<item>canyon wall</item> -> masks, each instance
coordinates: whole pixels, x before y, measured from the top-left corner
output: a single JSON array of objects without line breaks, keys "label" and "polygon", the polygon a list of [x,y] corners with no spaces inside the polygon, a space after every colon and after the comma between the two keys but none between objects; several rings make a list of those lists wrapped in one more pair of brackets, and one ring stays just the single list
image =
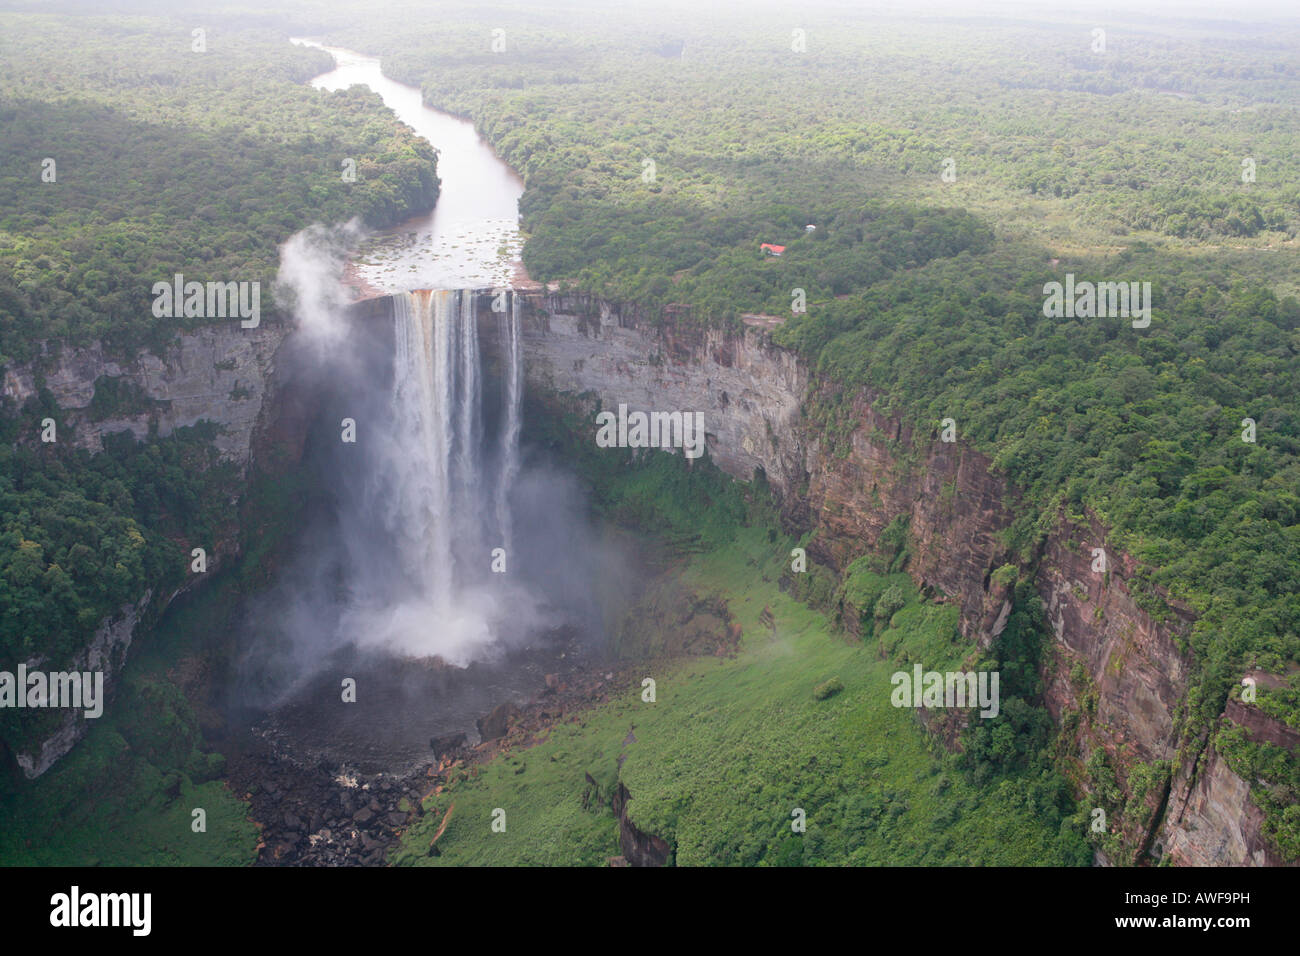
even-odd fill
[{"label": "canyon wall", "polygon": [[[109,692],[111,679],[124,662],[142,613],[149,604],[153,591],[148,589],[138,603],[122,605],[117,616],[104,619],[88,644],[70,664],[56,669],[73,672],[104,672],[105,694]],[[84,709],[73,708],[66,712],[55,731],[28,750],[15,753],[15,761],[28,779],[39,777],[70,751],[87,730],[87,719]],[[28,671],[47,669],[45,659],[39,657],[26,661]]]},{"label": "canyon wall", "polygon": [[[73,427],[71,440],[74,446],[98,452],[105,434],[127,430],[144,439],[153,425],[161,436],[206,418],[224,428],[215,444],[224,457],[246,467],[250,454],[252,432],[261,411],[274,356],[291,327],[283,323],[265,320],[255,329],[242,329],[237,320],[180,333],[161,355],[146,351],[125,358],[109,353],[100,342],[84,347],[65,347],[34,361],[6,368],[3,394],[20,405],[36,394],[40,377]],[[137,391],[144,401],[123,413],[100,419],[93,404],[97,382],[113,378]]]},{"label": "canyon wall", "polygon": [[764,330],[748,326],[741,334],[671,325],[651,332],[646,317],[590,297],[547,296],[527,298],[523,327],[527,388],[549,391],[595,394],[610,411],[625,403],[630,411],[702,411],[710,457],[726,472],[747,481],[760,469],[774,489],[785,494],[795,492],[804,480],[802,434],[798,421],[807,372],[791,353],[769,346]]},{"label": "canyon wall", "polygon": [[[810,371],[793,354],[770,343],[771,320],[755,317],[740,331],[700,330],[671,316],[656,321],[639,311],[588,296],[530,295],[524,325],[527,387],[590,395],[608,410],[625,403],[631,411],[703,411],[710,457],[727,473],[749,481],[760,468],[779,495],[793,531],[815,531],[809,556],[839,571],[874,547],[883,530],[900,515],[907,521],[912,554],[908,570],[920,586],[960,605],[963,635],[984,647],[1001,631],[1011,610],[1012,583],[996,584],[998,567],[1019,563],[1002,542],[1021,497],[985,456],[961,442],[943,442],[938,430],[920,434],[866,391],[851,397],[852,433],[832,445],[804,420],[802,409],[810,381]],[[1091,783],[1082,765],[1099,749],[1123,793],[1130,794],[1130,776],[1137,765],[1164,762],[1172,769],[1168,784],[1148,794],[1116,824],[1126,858],[1101,862],[1142,862],[1153,849],[1185,865],[1274,865],[1282,862],[1261,834],[1262,813],[1248,797],[1250,787],[1205,743],[1180,749],[1179,716],[1192,662],[1178,640],[1191,625],[1191,613],[1174,606],[1168,621],[1158,622],[1139,607],[1125,583],[1135,571],[1132,559],[1107,547],[1105,529],[1091,518],[1075,522],[1063,516],[1030,568],[1056,638],[1044,672],[1047,709],[1071,737],[1071,750],[1079,756],[1075,782],[1086,791]],[[1248,708],[1265,736],[1286,730],[1256,708]],[[1232,701],[1221,720],[1242,721]],[[1096,548],[1105,552],[1105,570],[1094,570]],[[813,398],[835,386],[814,382]]]}]

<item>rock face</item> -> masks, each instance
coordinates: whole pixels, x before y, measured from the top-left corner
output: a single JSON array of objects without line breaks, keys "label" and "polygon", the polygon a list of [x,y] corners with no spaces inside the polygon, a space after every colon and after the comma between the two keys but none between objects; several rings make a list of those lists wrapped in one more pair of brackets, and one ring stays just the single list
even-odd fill
[{"label": "rock face", "polygon": [[1250,785],[1230,769],[1222,755],[1211,747],[1204,755],[1205,765],[1199,770],[1191,786],[1187,787],[1187,777],[1181,773],[1178,782],[1182,795],[1169,810],[1164,824],[1165,852],[1177,865],[1206,866],[1280,865],[1284,863],[1262,836],[1263,813],[1250,797]]},{"label": "rock face", "polygon": [[[1210,746],[1188,754],[1175,777],[1172,798],[1158,837],[1164,841],[1165,852],[1176,864],[1197,866],[1294,865],[1295,861],[1285,861],[1262,835],[1263,813],[1250,795],[1251,785],[1231,769],[1223,755]],[[1252,705],[1230,697],[1218,726],[1241,727],[1251,741],[1292,749],[1300,748],[1300,733]],[[1261,687],[1277,680],[1273,675],[1251,672]]]},{"label": "rock face", "polygon": [[[808,525],[822,531],[808,549],[812,557],[839,570],[873,547],[886,527],[900,516],[906,521],[913,548],[908,570],[919,584],[937,589],[960,603],[963,635],[984,645],[1002,630],[1010,609],[1010,587],[992,584],[992,572],[1012,559],[997,537],[1014,519],[1007,503],[1016,501],[1007,483],[990,472],[990,460],[961,444],[918,435],[897,419],[878,410],[873,397],[863,394],[852,403],[851,414],[857,426],[848,438],[847,454],[834,454],[822,439],[808,436]],[[923,457],[911,462],[901,453],[906,449],[918,449]]]},{"label": "rock face", "polygon": [[[1179,736],[1174,720],[1189,677],[1190,659],[1177,645],[1174,635],[1186,633],[1193,619],[1189,613],[1176,607],[1170,624],[1159,624],[1136,606],[1126,584],[1135,569],[1131,558],[1106,547],[1105,529],[1092,519],[1085,524],[1062,520],[1048,538],[1036,578],[1056,640],[1056,664],[1046,672],[1046,707],[1059,724],[1069,715],[1076,717],[1075,748],[1083,761],[1100,747],[1126,793],[1131,769],[1139,763],[1176,760]],[[1138,849],[1152,840],[1152,816],[1158,810],[1161,794],[1148,795],[1146,819],[1137,819],[1130,813],[1123,825],[1127,844]],[[1080,665],[1086,678],[1078,679]]]},{"label": "rock face", "polygon": [[431,738],[430,746],[435,758],[439,759],[465,746],[467,739],[466,733],[456,733]]},{"label": "rock face", "polygon": [[[86,348],[66,348],[35,361],[6,369],[3,392],[20,404],[37,392],[37,374],[44,374],[45,384],[74,426],[73,445],[98,452],[105,434],[126,430],[143,439],[155,423],[160,436],[207,418],[225,429],[215,442],[222,456],[243,465],[248,464],[253,430],[262,409],[267,382],[274,365],[274,355],[290,328],[281,322],[265,321],[253,329],[243,329],[237,320],[180,334],[161,357],[146,351],[128,359],[110,357],[99,343]],[[92,420],[92,402],[97,381],[116,378],[138,390],[146,404],[120,417]]]},{"label": "rock face", "polygon": [[702,412],[710,457],[728,473],[747,481],[761,468],[772,486],[782,492],[793,492],[803,480],[801,434],[796,425],[808,373],[790,352],[771,346],[764,330],[750,327],[741,334],[673,326],[652,334],[644,316],[589,297],[549,295],[529,298],[524,314],[523,334],[527,387],[536,389],[595,394],[610,411],[625,403],[629,411]]},{"label": "rock face", "polygon": [[490,741],[499,739],[505,736],[511,725],[519,716],[520,712],[517,706],[511,702],[506,702],[496,707],[487,715],[477,721],[477,728],[482,741]]},{"label": "rock face", "polygon": [[[704,412],[710,456],[725,472],[747,481],[760,469],[783,498],[783,512],[794,530],[816,530],[809,556],[838,570],[874,547],[886,527],[900,517],[908,526],[911,555],[907,570],[921,587],[936,589],[960,604],[963,636],[984,646],[1002,631],[1011,608],[1011,584],[997,585],[993,571],[1016,560],[999,540],[1014,518],[1020,497],[986,457],[961,442],[943,442],[940,433],[917,434],[875,396],[862,391],[851,399],[851,433],[834,447],[805,423],[802,406],[833,393],[832,383],[816,383],[796,356],[772,344],[764,322],[738,332],[698,331],[668,315],[662,322],[593,297],[534,294],[526,300],[524,331],[527,387],[595,396],[606,409]],[[1186,610],[1172,605],[1169,620],[1159,623],[1139,607],[1128,588],[1136,567],[1129,556],[1106,549],[1105,530],[1091,518],[1081,524],[1061,519],[1032,568],[1057,641],[1045,672],[1047,707],[1058,721],[1077,716],[1074,745],[1083,760],[1100,747],[1126,795],[1135,765],[1167,760],[1176,770],[1165,790],[1147,796],[1148,817],[1124,821],[1123,843],[1135,862],[1151,846],[1161,847],[1178,864],[1279,864],[1260,830],[1262,814],[1249,797],[1249,788],[1210,746],[1183,757],[1176,722],[1192,664],[1178,642],[1193,620]],[[624,854],[631,861],[645,850],[636,834],[624,834]],[[1107,571],[1093,572],[1094,547],[1106,551]],[[1222,720],[1244,720],[1230,707]]]},{"label": "rock face", "polygon": [[[119,617],[106,619],[95,632],[91,642],[68,666],[56,668],[63,671],[104,672],[104,694],[108,696],[113,678],[124,662],[142,613],[148,605],[153,593],[150,589],[144,594],[138,604],[122,606]],[[87,731],[84,709],[74,709],[66,712],[58,729],[29,752],[16,752],[15,759],[25,776],[32,779],[40,776],[70,751]],[[42,658],[26,662],[29,671],[40,669],[46,664]]]},{"label": "rock face", "polygon": [[630,865],[636,867],[661,867],[666,865],[671,855],[671,847],[666,841],[657,836],[643,832],[631,822],[627,809],[631,799],[631,795],[624,784],[619,783],[613,799],[613,810],[619,821],[619,834],[622,857],[625,862],[617,865]]},{"label": "rock face", "polygon": [[[1104,531],[1095,521],[1085,526],[1064,522],[1049,537],[1037,579],[1060,651],[1071,663],[1082,662],[1097,689],[1097,723],[1108,728],[1109,742],[1116,748],[1132,748],[1141,761],[1172,759],[1177,741],[1172,718],[1187,677],[1190,660],[1173,642],[1173,628],[1158,625],[1136,606],[1124,582],[1132,576],[1132,561],[1125,554],[1106,551]],[[1078,705],[1069,683],[1068,668],[1058,668],[1046,695],[1049,709],[1058,720],[1067,708]],[[1105,550],[1108,571],[1093,571],[1095,547]],[[1189,614],[1176,619],[1176,630],[1184,634],[1192,619]]]}]

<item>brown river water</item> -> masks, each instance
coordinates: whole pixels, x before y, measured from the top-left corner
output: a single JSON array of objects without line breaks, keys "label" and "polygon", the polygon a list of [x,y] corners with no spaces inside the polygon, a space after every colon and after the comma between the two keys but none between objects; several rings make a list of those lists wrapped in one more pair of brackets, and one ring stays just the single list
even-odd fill
[{"label": "brown river water", "polygon": [[519,230],[518,203],[524,187],[521,179],[478,134],[470,122],[423,105],[420,90],[384,77],[377,58],[296,38],[295,43],[327,50],[336,59],[336,68],[311,80],[313,87],[332,91],[362,84],[377,93],[396,115],[439,150],[438,173],[443,185],[435,210],[367,239],[352,261],[357,275],[372,291],[391,293],[419,289],[507,287],[520,272],[519,258],[523,240]]}]

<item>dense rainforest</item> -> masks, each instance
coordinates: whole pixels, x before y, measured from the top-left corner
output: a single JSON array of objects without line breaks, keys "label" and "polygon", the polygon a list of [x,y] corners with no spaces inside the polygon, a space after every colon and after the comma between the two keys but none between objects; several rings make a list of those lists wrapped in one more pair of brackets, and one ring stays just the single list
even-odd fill
[{"label": "dense rainforest", "polygon": [[164,344],[184,320],[157,318],[150,311],[153,283],[180,273],[201,281],[261,281],[268,310],[280,243],[311,222],[344,222],[355,217],[372,226],[389,225],[436,202],[438,187],[434,149],[384,110],[378,97],[361,87],[323,95],[304,82],[331,65],[328,53],[291,47],[282,37],[230,28],[204,33],[205,52],[196,52],[188,21],[7,16],[0,47],[0,361],[31,359],[41,341],[81,344],[100,338],[125,351]]}]

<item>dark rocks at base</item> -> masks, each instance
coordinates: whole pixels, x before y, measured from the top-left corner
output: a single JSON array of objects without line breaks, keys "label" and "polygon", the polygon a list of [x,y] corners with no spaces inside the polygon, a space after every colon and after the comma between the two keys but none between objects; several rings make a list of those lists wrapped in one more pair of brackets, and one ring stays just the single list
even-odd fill
[{"label": "dark rocks at base", "polygon": [[445,756],[465,746],[468,737],[464,732],[433,737],[430,742],[431,748],[436,758],[441,759]]},{"label": "dark rocks at base", "polygon": [[431,765],[420,766],[405,774],[382,773],[371,776],[313,760],[298,762],[267,747],[227,755],[228,780],[234,791],[250,800],[250,817],[259,824],[261,835],[256,865],[287,866],[384,866],[400,832],[418,810]]},{"label": "dark rocks at base", "polygon": [[[421,801],[434,787],[464,775],[467,768],[491,760],[502,749],[528,748],[567,715],[578,712],[610,691],[615,674],[591,671],[569,675],[523,707],[508,703],[497,707],[479,722],[479,731],[490,746],[467,747],[466,734],[447,734],[430,740],[438,762],[416,766],[403,773],[386,772],[369,774],[328,761],[314,754],[292,755],[279,750],[279,741],[262,738],[250,748],[226,751],[227,780],[234,791],[249,801],[249,815],[262,831],[256,866],[384,866],[401,833],[426,813]],[[664,842],[638,833],[621,848],[628,865],[653,865],[671,856]],[[641,673],[619,671],[616,687],[636,688]],[[606,794],[588,793],[602,803],[611,802]],[[511,768],[526,773],[522,760]],[[435,846],[429,855],[439,855]]]},{"label": "dark rocks at base", "polygon": [[511,723],[517,719],[521,713],[518,707],[513,702],[507,702],[496,707],[485,717],[476,722],[482,741],[493,741],[505,736],[509,730]]}]

